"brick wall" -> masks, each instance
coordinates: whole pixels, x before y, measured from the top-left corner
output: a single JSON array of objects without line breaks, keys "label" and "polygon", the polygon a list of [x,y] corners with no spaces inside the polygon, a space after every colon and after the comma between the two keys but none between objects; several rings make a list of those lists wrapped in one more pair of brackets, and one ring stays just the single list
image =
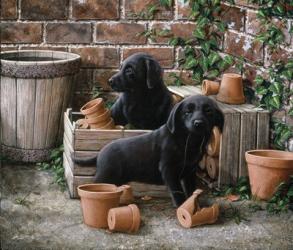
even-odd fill
[{"label": "brick wall", "polygon": [[[89,93],[94,85],[101,85],[107,89],[107,80],[118,68],[123,59],[135,52],[142,51],[149,53],[156,57],[165,69],[166,82],[170,82],[169,72],[179,72],[176,61],[181,50],[168,45],[166,38],[159,38],[156,42],[136,35],[139,33],[151,28],[168,28],[177,36],[189,37],[195,25],[187,20],[188,12],[188,7],[183,0],[175,0],[173,8],[169,9],[161,7],[159,12],[155,16],[153,20],[136,20],[133,14],[137,14],[143,10],[150,4],[158,3],[157,0],[31,0],[1,0],[1,36],[2,50],[18,49],[22,50],[29,49],[49,49],[67,51],[80,54],[82,58],[82,69],[80,73],[75,98],[74,107],[77,108],[89,98]],[[247,84],[253,85],[253,80],[257,71],[262,71],[275,59],[293,57],[293,40],[287,32],[287,41],[290,45],[277,53],[269,54],[262,44],[253,41],[254,36],[261,29],[260,24],[256,17],[256,6],[248,4],[246,0],[236,0],[236,6],[223,5],[228,10],[224,18],[230,26],[224,37],[223,52],[237,56],[244,56],[248,61],[244,76],[247,80]],[[286,122],[293,125],[293,121],[287,114],[288,108],[284,106],[284,110],[274,115],[281,117]],[[192,81],[187,71],[181,75],[187,84],[191,85]],[[287,21],[292,23],[292,19]]]}]

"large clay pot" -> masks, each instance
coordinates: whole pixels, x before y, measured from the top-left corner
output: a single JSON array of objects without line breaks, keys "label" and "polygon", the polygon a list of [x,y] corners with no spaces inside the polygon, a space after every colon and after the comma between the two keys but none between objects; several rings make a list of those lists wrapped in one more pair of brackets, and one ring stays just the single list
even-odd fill
[{"label": "large clay pot", "polygon": [[241,104],[245,103],[245,96],[244,96],[242,79],[241,75],[232,73],[225,73],[227,74],[223,74],[223,75],[220,87],[219,92],[216,97],[218,101],[225,103],[232,104]]},{"label": "large clay pot", "polygon": [[140,216],[140,212],[137,206],[133,204],[130,204],[130,205],[122,207],[114,208],[110,209],[108,215],[108,225],[110,230],[113,231],[132,233],[134,233],[138,231],[140,224],[140,220],[141,220]]},{"label": "large clay pot", "polygon": [[220,86],[221,85],[217,82],[208,80],[204,80],[202,84],[202,94],[207,96],[210,95],[216,95],[218,93]]},{"label": "large clay pot", "polygon": [[200,189],[197,189],[193,194],[193,195],[188,198],[177,210],[177,217],[180,223],[183,227],[188,228],[205,224],[210,224],[215,223],[218,217],[219,213],[219,206],[218,204],[214,204],[210,207],[206,207],[201,209],[198,203],[197,199],[199,195],[204,191]]},{"label": "large clay pot", "polygon": [[80,110],[82,114],[86,116],[88,118],[92,118],[98,115],[97,114],[97,113],[101,113],[105,108],[103,99],[101,98],[97,98],[88,102],[85,105],[84,104]]},{"label": "large clay pot", "polygon": [[107,228],[108,226],[107,219],[108,213],[111,208],[118,207],[119,203],[120,197],[123,191],[115,185],[111,184],[87,184],[78,186],[78,193],[81,199],[81,204],[84,222],[86,225],[97,228]]},{"label": "large clay pot", "polygon": [[275,150],[253,150],[251,151],[247,151],[245,155],[248,166],[248,170],[249,176],[252,195],[264,200],[268,200],[272,197],[275,192],[277,187],[281,182],[288,181],[289,177],[293,174],[293,153],[283,151]]}]

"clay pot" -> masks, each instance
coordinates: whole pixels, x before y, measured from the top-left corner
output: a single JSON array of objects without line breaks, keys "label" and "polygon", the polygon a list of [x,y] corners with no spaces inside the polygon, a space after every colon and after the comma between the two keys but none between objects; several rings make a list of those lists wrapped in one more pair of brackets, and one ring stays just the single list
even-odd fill
[{"label": "clay pot", "polygon": [[132,189],[133,188],[129,185],[123,185],[119,187],[123,192],[120,198],[120,204],[125,205],[131,204],[134,200]]},{"label": "clay pot", "polygon": [[105,108],[103,99],[102,98],[98,98],[93,100],[92,100],[85,104],[85,106],[84,104],[80,110],[82,114],[86,116],[88,118],[96,117],[97,113],[101,113]]},{"label": "clay pot", "polygon": [[78,193],[81,199],[81,204],[84,222],[86,225],[97,228],[107,228],[108,224],[107,219],[108,212],[111,208],[118,207],[121,194],[122,194],[122,190],[118,189],[116,185],[110,184],[86,184],[78,186]]},{"label": "clay pot", "polygon": [[206,167],[206,160],[207,156],[205,155],[204,155],[201,161],[200,161],[198,165],[199,165],[200,169],[204,170]]},{"label": "clay pot", "polygon": [[252,150],[245,153],[246,160],[248,165],[248,170],[252,195],[264,200],[268,200],[272,197],[275,192],[277,187],[281,182],[288,181],[290,175],[293,175],[293,153],[283,151],[273,150]]},{"label": "clay pot", "polygon": [[210,224],[215,223],[217,219],[219,214],[219,206],[218,204],[214,204],[210,207],[204,208],[201,209],[198,203],[197,198],[203,191],[199,189],[197,189],[193,194],[193,195],[186,200],[177,210],[177,217],[180,223],[183,227],[188,228],[205,224]]},{"label": "clay pot", "polygon": [[223,74],[222,80],[220,86],[219,92],[216,97],[218,101],[225,103],[232,104],[241,104],[245,103],[245,99],[243,90],[243,86],[242,79],[241,75],[232,73],[225,73],[227,74]]},{"label": "clay pot", "polygon": [[101,127],[99,128],[102,129],[114,129],[115,127],[114,120],[111,118],[108,123]]},{"label": "clay pot", "polygon": [[87,123],[85,119],[80,119],[76,121],[76,123],[78,127],[78,128],[82,129],[86,129],[89,128],[89,124]]},{"label": "clay pot", "polygon": [[213,158],[215,157],[208,156],[206,162],[206,166],[207,172],[210,178],[212,179],[216,179],[218,177],[219,169],[219,159],[217,158]]},{"label": "clay pot", "polygon": [[110,120],[110,111],[109,109],[104,109],[106,110],[102,113],[95,116],[91,118],[87,118],[86,121],[87,123],[91,125],[92,124],[99,124],[104,123]]},{"label": "clay pot", "polygon": [[130,204],[130,205],[122,207],[114,208],[110,209],[108,215],[108,225],[110,230],[113,231],[125,232],[130,233],[134,233],[138,231],[140,224],[140,220],[141,220],[140,216],[140,212],[137,206],[133,204]]},{"label": "clay pot", "polygon": [[208,155],[212,156],[214,157],[219,155],[220,149],[221,133],[218,127],[214,127],[212,131],[211,137],[209,142],[207,151]]},{"label": "clay pot", "polygon": [[211,95],[215,95],[219,92],[220,84],[217,82],[208,80],[204,80],[202,84],[202,94],[206,96]]}]

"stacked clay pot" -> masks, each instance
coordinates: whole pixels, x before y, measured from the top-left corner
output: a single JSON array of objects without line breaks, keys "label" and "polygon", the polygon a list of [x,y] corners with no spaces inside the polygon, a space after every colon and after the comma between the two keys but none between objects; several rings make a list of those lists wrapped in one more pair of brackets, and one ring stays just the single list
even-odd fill
[{"label": "stacked clay pot", "polygon": [[[88,226],[96,228],[108,228],[112,231],[116,231],[129,233],[133,233],[137,232],[140,226],[140,222],[141,220],[139,208],[135,204],[131,204],[134,200],[131,187],[129,185],[125,185],[118,187],[116,185],[99,183],[100,184],[87,184],[78,186],[78,193],[81,199],[81,205],[84,222]],[[126,206],[119,207],[120,204],[128,205]]]},{"label": "stacked clay pot", "polygon": [[177,210],[177,218],[179,222],[183,227],[188,228],[205,224],[212,224],[216,222],[218,218],[219,214],[219,206],[218,204],[214,204],[210,207],[200,208],[200,206],[198,202],[198,196],[204,191],[200,189],[197,189]]},{"label": "stacked clay pot", "polygon": [[79,119],[79,123],[83,125],[82,127],[89,127],[95,129],[114,129],[115,127],[114,121],[111,117],[111,113],[109,109],[105,108],[105,106],[104,102],[102,98],[97,98],[85,104],[80,110],[83,115],[85,115],[85,120],[84,118],[81,122]]},{"label": "stacked clay pot", "polygon": [[214,180],[218,177],[219,171],[219,159],[220,147],[221,135],[220,131],[218,127],[214,127],[212,131],[212,134],[209,142],[207,151],[207,155],[204,155],[202,159],[199,163],[199,165],[200,169],[205,170],[205,168],[207,172],[209,177]]}]

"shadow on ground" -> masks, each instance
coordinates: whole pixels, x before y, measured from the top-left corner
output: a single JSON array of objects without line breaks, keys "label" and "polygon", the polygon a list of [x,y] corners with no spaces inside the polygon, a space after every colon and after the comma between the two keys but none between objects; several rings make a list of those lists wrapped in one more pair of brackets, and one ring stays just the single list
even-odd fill
[{"label": "shadow on ground", "polygon": [[[285,214],[272,216],[265,211],[249,212],[247,203],[238,202],[235,206],[241,206],[241,210],[250,221],[244,221],[237,225],[233,219],[229,219],[222,216],[217,224],[189,229],[184,229],[179,225],[173,208],[169,199],[153,199],[146,201],[136,198],[142,214],[142,226],[136,235],[113,233],[103,230],[92,229],[83,224],[79,201],[69,199],[67,192],[62,192],[56,184],[52,184],[53,178],[50,173],[38,170],[35,166],[4,165],[1,169],[1,212],[0,216],[1,244],[1,249],[292,249],[293,243],[293,213],[289,212]],[[208,203],[214,202],[211,197],[204,196],[203,200]]]}]

